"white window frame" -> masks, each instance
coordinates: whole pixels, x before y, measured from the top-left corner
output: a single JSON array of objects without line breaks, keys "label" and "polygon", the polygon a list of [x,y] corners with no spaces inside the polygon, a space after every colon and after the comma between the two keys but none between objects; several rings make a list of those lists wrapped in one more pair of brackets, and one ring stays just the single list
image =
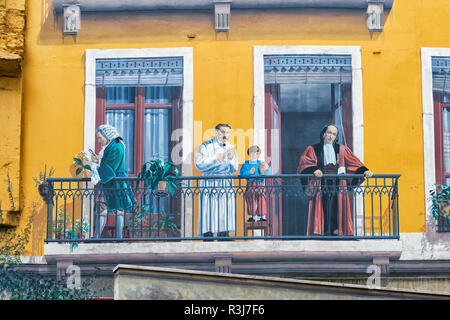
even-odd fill
[{"label": "white window frame", "polygon": [[363,136],[364,132],[363,127],[363,109],[362,86],[361,49],[359,46],[307,46],[294,45],[290,46],[254,46],[254,140],[254,144],[261,146],[261,155],[265,155],[265,141],[266,137],[265,132],[265,102],[264,79],[264,55],[281,54],[322,54],[351,55],[352,61],[352,99],[353,121],[353,151],[358,158],[363,162]]},{"label": "white window frame", "polygon": [[191,159],[193,152],[193,47],[178,47],[176,48],[151,48],[129,49],[90,49],[86,50],[85,98],[84,135],[84,150],[94,149],[95,145],[96,105],[96,86],[95,82],[96,68],[96,59],[142,58],[165,57],[183,57],[183,137],[182,144],[183,154],[182,175],[192,175],[192,170]]},{"label": "white window frame", "polygon": [[422,47],[421,50],[422,87],[422,110],[423,132],[424,167],[424,182],[426,221],[427,229],[430,223],[434,224],[434,219],[431,212],[432,202],[429,192],[433,188],[436,181],[435,154],[434,119],[433,81],[432,72],[432,57],[450,57],[450,48],[428,48]]}]

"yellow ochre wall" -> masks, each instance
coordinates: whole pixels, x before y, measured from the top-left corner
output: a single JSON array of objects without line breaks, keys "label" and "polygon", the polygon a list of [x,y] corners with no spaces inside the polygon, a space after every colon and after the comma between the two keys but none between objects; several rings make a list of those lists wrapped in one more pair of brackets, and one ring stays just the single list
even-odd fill
[{"label": "yellow ochre wall", "polygon": [[21,142],[22,78],[21,63],[24,55],[25,17],[25,0],[0,0],[0,123],[0,225],[15,226],[20,222],[20,205],[23,200],[20,190]]},{"label": "yellow ochre wall", "polygon": [[[187,12],[183,11],[110,13],[82,13],[81,28],[77,36],[62,36],[62,15],[55,16],[48,0],[27,0],[26,54],[25,58],[23,87],[21,176],[28,205],[25,211],[30,211],[32,201],[39,203],[33,229],[33,235],[27,255],[42,255],[46,226],[46,211],[32,180],[46,165],[55,167],[57,177],[71,177],[72,156],[83,148],[85,59],[85,49],[187,47],[193,47],[194,59],[194,121],[202,121],[203,131],[220,122],[227,122],[234,128],[251,129],[253,125],[253,45],[345,45],[361,47],[363,75],[364,161],[373,172],[383,174],[401,174],[399,189],[400,232],[425,232],[425,195],[424,186],[420,47],[450,47],[449,33],[450,27],[448,0],[396,0],[386,19],[383,32],[371,35],[366,27],[364,10],[299,9],[279,10],[231,10],[231,32],[215,34],[212,11]],[[6,123],[2,117],[0,127]],[[0,185],[2,193],[6,186]],[[196,36],[190,40],[187,35]]]}]

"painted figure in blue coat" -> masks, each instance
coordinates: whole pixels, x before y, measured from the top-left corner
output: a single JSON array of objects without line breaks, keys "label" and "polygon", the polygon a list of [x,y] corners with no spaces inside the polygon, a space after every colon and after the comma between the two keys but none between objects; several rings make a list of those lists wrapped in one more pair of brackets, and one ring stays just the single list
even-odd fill
[{"label": "painted figure in blue coat", "polygon": [[[232,179],[207,179],[201,181],[199,225],[198,232],[199,236],[210,237],[215,235],[220,236],[229,236],[229,234],[235,232],[235,194],[233,190],[233,183]],[[237,154],[234,146],[228,142],[231,127],[227,124],[218,124],[215,131],[216,137],[203,143],[199,147],[195,157],[195,165],[197,169],[203,172],[203,175],[220,177],[234,174],[238,169],[238,165]]]},{"label": "painted figure in blue coat", "polygon": [[247,214],[250,216],[247,222],[256,221],[266,221],[267,211],[267,198],[265,194],[265,180],[260,176],[270,174],[270,168],[268,164],[259,159],[261,152],[259,146],[253,145],[247,151],[250,159],[244,163],[241,168],[240,173],[241,176],[247,178],[247,186],[245,194],[245,198],[247,209]]},{"label": "painted figure in blue coat", "polygon": [[116,217],[116,238],[122,238],[125,210],[129,210],[136,201],[130,187],[126,181],[121,181],[113,180],[113,178],[127,177],[125,162],[125,145],[115,127],[105,124],[98,127],[96,131],[97,141],[103,147],[98,155],[92,155],[92,160],[95,164],[93,166],[93,174],[90,181],[96,185],[99,183],[103,193],[106,206],[99,214],[99,221],[96,231],[96,238],[100,237],[107,220],[107,212],[113,212]]}]

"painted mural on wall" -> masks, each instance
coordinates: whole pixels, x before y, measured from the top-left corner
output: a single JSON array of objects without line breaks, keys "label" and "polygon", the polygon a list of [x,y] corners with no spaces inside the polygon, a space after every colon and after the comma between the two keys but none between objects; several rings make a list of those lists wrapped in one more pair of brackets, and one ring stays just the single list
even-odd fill
[{"label": "painted mural on wall", "polygon": [[[225,115],[222,122],[209,130],[215,135],[196,147],[194,165],[201,175],[190,177],[179,176],[179,169],[184,166],[182,145],[175,132],[184,133],[183,118],[184,59],[179,57],[122,58],[97,59],[95,65],[96,103],[95,108],[96,144],[73,159],[76,166],[75,175],[84,178],[83,194],[67,199],[63,181],[54,182],[56,200],[64,198],[64,205],[48,202],[54,219],[50,238],[101,239],[148,239],[171,238],[179,239],[228,240],[241,237],[357,237],[378,236],[395,237],[397,233],[396,180],[392,179],[389,185],[384,178],[384,193],[371,188],[368,181],[373,175],[353,153],[352,70],[351,55],[264,55],[265,120],[264,145],[248,146],[245,138],[249,133],[242,128],[232,128],[227,122],[232,120]],[[381,201],[375,205],[365,198],[367,193]],[[243,152],[251,159],[244,162],[238,160]],[[345,174],[340,178],[327,178],[321,175]],[[317,137],[318,129],[322,130],[318,148]],[[333,136],[332,142],[321,135]],[[75,226],[75,221],[85,228]]]},{"label": "painted mural on wall", "polygon": [[[361,127],[373,122],[373,74],[366,76],[380,65],[376,58],[392,57],[390,51],[381,51],[375,46],[385,49],[381,36],[393,5],[388,0],[383,8],[367,7],[333,9],[301,8],[270,10],[224,8],[231,19],[225,31],[216,30],[214,5],[200,10],[189,8],[171,11],[142,10],[141,1],[135,1],[133,10],[101,11],[101,1],[91,1],[89,10],[80,2],[80,11],[67,7],[65,16],[61,1],[41,0],[41,7],[34,5],[34,24],[40,18],[35,51],[40,61],[46,49],[56,52],[50,60],[66,66],[64,72],[50,67],[56,100],[49,102],[55,133],[67,126],[76,138],[65,146],[64,153],[70,165],[74,154],[83,149],[67,173],[62,175],[61,164],[57,164],[59,177],[66,176],[76,180],[76,185],[53,177],[46,201],[49,205],[48,217],[52,216],[46,237],[53,240],[74,238],[78,240],[143,239],[199,239],[207,241],[260,237],[270,239],[281,237],[296,239],[311,238],[399,238],[398,185],[399,173],[392,175],[366,175],[357,167],[384,168],[382,160],[375,159],[373,125],[367,131]],[[339,166],[340,154],[353,155],[358,159],[345,173],[321,170],[325,175],[344,174],[328,180],[297,169],[306,150],[320,142],[318,134],[328,123],[339,132],[339,142],[334,157]],[[116,184],[105,186],[95,180],[107,145],[95,141],[96,130],[103,125],[113,126],[125,147],[120,152],[121,171],[110,165]],[[255,47],[265,45],[273,47],[315,47],[313,51],[264,53],[259,71],[263,78],[255,77]],[[354,68],[355,54],[329,52],[330,47],[359,47],[355,58],[363,61],[362,66]],[[115,56],[98,56],[93,62],[87,58],[89,50],[121,52]],[[134,54],[140,49],[166,49],[166,53],[157,55]],[[192,48],[193,59],[174,53],[176,48]],[[226,141],[220,140],[220,124],[229,129]],[[364,87],[354,75],[365,69]],[[256,101],[256,87],[263,87],[262,101]],[[388,121],[383,124],[391,134],[393,124]],[[194,71],[192,79],[184,77],[190,68]],[[358,173],[358,183],[353,183],[352,173]],[[86,119],[94,123],[87,132]],[[70,98],[66,101],[59,92],[66,92]],[[79,116],[68,119],[74,109]],[[37,102],[41,106],[45,99],[43,94]],[[362,114],[364,96],[364,119],[356,118]],[[55,105],[65,105],[67,113]],[[363,144],[362,131],[369,143]],[[406,206],[414,207],[416,198]],[[311,226],[317,226],[316,232],[310,232]],[[414,226],[421,224],[416,216]]]},{"label": "painted mural on wall", "polygon": [[[93,64],[80,65],[80,70],[94,73],[94,83],[86,84],[86,88],[95,87],[95,98],[84,97],[92,106],[89,120],[96,124],[91,131],[83,134],[95,136],[95,140],[85,137],[84,149],[74,157],[71,173],[77,182],[77,193],[67,181],[50,179],[50,189],[46,201],[51,218],[47,235],[51,239],[85,239],[162,238],[220,240],[244,237],[358,237],[377,236],[396,237],[398,233],[396,201],[398,176],[384,183],[384,193],[371,188],[372,172],[353,167],[365,168],[353,152],[355,137],[353,101],[352,56],[343,54],[268,54],[263,56],[263,84],[264,89],[262,141],[254,143],[256,128],[230,125],[237,118],[225,110],[213,125],[202,115],[201,119],[194,119],[193,132],[187,134],[185,109],[187,84],[186,69],[192,67],[190,60],[168,51],[166,55],[156,56],[139,55],[96,58]],[[96,44],[129,41],[129,36],[134,33],[129,21],[141,23],[146,32],[136,39],[138,46],[151,46],[159,36],[174,42],[194,41],[201,38],[205,41],[231,40],[234,35],[230,18],[233,14],[233,5],[200,4],[195,1],[187,1],[183,7],[164,16],[146,0],[130,3],[91,1],[68,5],[58,0],[41,0],[41,31],[38,37],[42,45]],[[339,132],[341,149],[336,147],[332,163],[338,167],[343,154],[349,164],[346,172],[325,171],[321,163],[315,164],[326,174],[359,174],[358,183],[352,183],[355,178],[336,178],[328,185],[323,177],[296,168],[311,146],[317,144],[317,133],[328,124]],[[383,10],[392,8],[392,0],[383,4],[357,6],[367,21],[353,31],[368,39],[383,28]],[[259,16],[258,7],[250,4],[245,13],[252,19]],[[154,28],[167,18],[174,20],[171,30]],[[185,149],[184,139],[193,139],[192,151]],[[375,205],[367,200],[366,193],[379,200]],[[298,14],[304,9],[300,3],[291,9]],[[218,13],[227,18],[217,27]],[[356,2],[344,2],[344,8],[353,8]],[[222,108],[211,106],[209,111],[215,113]],[[210,25],[211,18],[215,19],[211,30],[202,26]],[[314,215],[312,202],[319,204]],[[281,41],[288,33],[274,38]],[[315,223],[315,232],[310,232],[310,226]],[[104,24],[111,25],[106,34]],[[183,31],[174,35],[173,28]],[[188,178],[183,172],[193,172]],[[333,220],[333,230],[327,230]]]}]

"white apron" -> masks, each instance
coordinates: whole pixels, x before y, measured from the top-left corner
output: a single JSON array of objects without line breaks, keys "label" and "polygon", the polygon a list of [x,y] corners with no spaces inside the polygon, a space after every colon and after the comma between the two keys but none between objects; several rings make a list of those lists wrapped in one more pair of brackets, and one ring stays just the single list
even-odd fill
[{"label": "white apron", "polygon": [[[227,232],[231,233],[235,232],[235,201],[236,196],[233,187],[233,179],[208,179],[201,181],[199,193],[200,203],[199,224],[198,235],[201,236],[207,232],[211,232],[215,235],[220,232]],[[236,151],[231,161],[225,155],[225,159],[221,164],[216,157],[216,153],[221,152],[225,152],[226,149],[233,146],[227,142],[225,148],[219,144],[215,138],[200,145],[195,158],[195,165],[198,170],[202,171],[204,176],[222,176],[231,175],[236,172],[238,168],[238,164]]]}]

